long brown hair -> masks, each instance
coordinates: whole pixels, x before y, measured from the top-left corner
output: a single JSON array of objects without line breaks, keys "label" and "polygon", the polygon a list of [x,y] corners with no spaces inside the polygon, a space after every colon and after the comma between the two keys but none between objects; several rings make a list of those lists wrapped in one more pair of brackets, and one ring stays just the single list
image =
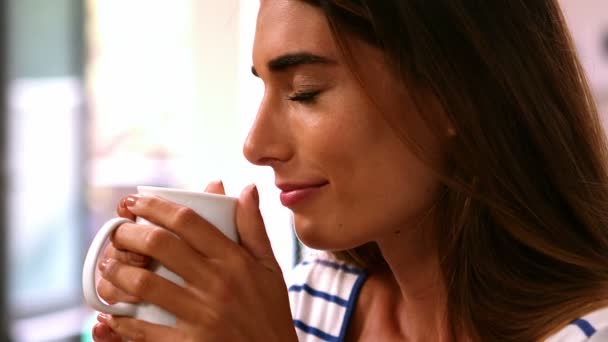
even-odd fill
[{"label": "long brown hair", "polygon": [[[608,303],[608,179],[606,143],[594,103],[559,6],[556,0],[429,1],[421,0],[305,0],[322,9],[344,51],[352,55],[357,51],[348,51],[345,37],[356,37],[382,49],[394,71],[415,92],[426,92],[436,99],[456,132],[456,137],[449,140],[449,171],[441,173],[445,185],[438,212],[440,221],[437,246],[448,297],[448,321],[455,336],[462,333],[476,341],[534,341],[547,336],[573,319]],[[372,265],[383,260],[375,245],[366,245],[342,254],[364,265]],[[429,126],[436,122],[432,113],[422,111]]]}]

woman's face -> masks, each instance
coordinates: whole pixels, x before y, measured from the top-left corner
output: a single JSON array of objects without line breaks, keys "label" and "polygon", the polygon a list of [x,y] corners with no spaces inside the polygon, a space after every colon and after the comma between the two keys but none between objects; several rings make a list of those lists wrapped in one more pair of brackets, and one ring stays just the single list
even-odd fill
[{"label": "woman's face", "polygon": [[407,134],[427,151],[439,151],[429,131],[409,104],[405,86],[397,80],[386,65],[380,50],[354,39],[348,39],[355,65],[345,58],[334,40],[322,10],[301,1],[263,0],[259,11],[253,53],[254,72],[264,81],[265,92],[255,120],[244,146],[244,155],[253,164],[269,166],[274,170],[276,185],[282,190],[281,202],[293,211],[297,235],[308,246],[319,249],[342,250],[390,237],[396,232],[412,226],[420,215],[425,213],[435,200],[439,183],[428,167],[418,160],[390,126],[385,117],[399,117]]}]

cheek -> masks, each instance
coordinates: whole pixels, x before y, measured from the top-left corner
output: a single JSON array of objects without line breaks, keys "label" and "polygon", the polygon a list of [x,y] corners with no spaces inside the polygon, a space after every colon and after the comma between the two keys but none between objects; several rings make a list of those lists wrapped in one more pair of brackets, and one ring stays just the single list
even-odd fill
[{"label": "cheek", "polygon": [[354,248],[371,241],[377,241],[393,235],[395,231],[402,230],[415,229],[432,207],[438,196],[440,186],[437,180],[430,178],[394,178],[385,173],[385,177],[365,177],[366,182],[360,182],[364,177],[362,172],[347,181],[333,184],[330,192],[315,209],[308,212],[296,212],[294,216],[297,235],[308,247],[325,250],[344,250]]},{"label": "cheek", "polygon": [[435,202],[440,188],[440,183],[429,169],[404,147],[400,140],[390,141],[384,140],[368,141],[364,139],[348,139],[344,134],[335,136],[331,145],[319,150],[318,155],[323,161],[319,163],[325,167],[324,171],[330,178],[330,187],[314,208],[307,212],[296,212],[294,216],[297,234],[304,243],[313,248],[329,250],[342,250],[356,247],[368,242],[378,240],[395,231],[414,227],[418,220],[425,215]]},{"label": "cheek", "polygon": [[341,187],[343,191],[341,201],[344,205],[343,213],[347,217],[351,216],[353,223],[359,222],[363,228],[380,234],[385,234],[412,224],[432,206],[440,188],[440,183],[428,167],[407,151],[391,152],[388,147],[384,154],[382,150],[376,151],[376,155],[372,157],[356,171]]}]

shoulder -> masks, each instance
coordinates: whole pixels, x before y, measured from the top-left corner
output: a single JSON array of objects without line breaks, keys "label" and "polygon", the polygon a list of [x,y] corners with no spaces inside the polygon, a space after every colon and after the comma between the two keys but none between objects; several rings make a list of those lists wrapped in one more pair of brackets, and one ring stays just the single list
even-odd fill
[{"label": "shoulder", "polygon": [[575,320],[552,336],[544,341],[546,342],[591,342],[608,341],[608,307],[606,307],[592,312],[582,317]]},{"label": "shoulder", "polygon": [[307,257],[293,269],[288,278],[289,288],[289,296],[293,320],[301,341],[313,341],[312,337],[328,340],[339,340],[343,336],[351,314],[356,302],[359,291],[366,277],[361,269],[337,259],[325,252],[317,252]]}]

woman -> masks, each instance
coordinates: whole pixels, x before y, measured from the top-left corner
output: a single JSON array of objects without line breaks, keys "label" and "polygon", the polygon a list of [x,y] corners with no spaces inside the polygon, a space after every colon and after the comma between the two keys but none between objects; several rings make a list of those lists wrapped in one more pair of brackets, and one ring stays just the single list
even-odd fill
[{"label": "woman", "polygon": [[[288,293],[264,232],[255,187],[248,187],[240,197],[237,218],[242,247],[219,237],[208,240],[209,225],[187,211],[157,198],[128,197],[118,211],[122,216],[137,215],[161,224],[183,238],[181,243],[168,233],[142,240],[137,224],[119,227],[101,268],[104,279],[98,289],[107,300],[151,301],[175,313],[179,321],[177,328],[158,327],[128,318],[102,315],[93,333],[97,341],[114,341],[120,336],[135,340],[260,341],[358,341],[583,341],[604,336],[608,330],[608,176],[605,141],[594,104],[558,6],[555,0],[533,1],[314,0],[298,1],[262,0],[259,11],[253,55],[253,73],[265,82],[265,94],[243,150],[249,162],[273,168],[283,204],[293,211],[297,235],[308,247],[328,251],[296,267]],[[190,280],[185,289],[174,287],[137,266],[138,253],[157,259]],[[209,191],[221,192],[221,184],[211,184]]]}]

